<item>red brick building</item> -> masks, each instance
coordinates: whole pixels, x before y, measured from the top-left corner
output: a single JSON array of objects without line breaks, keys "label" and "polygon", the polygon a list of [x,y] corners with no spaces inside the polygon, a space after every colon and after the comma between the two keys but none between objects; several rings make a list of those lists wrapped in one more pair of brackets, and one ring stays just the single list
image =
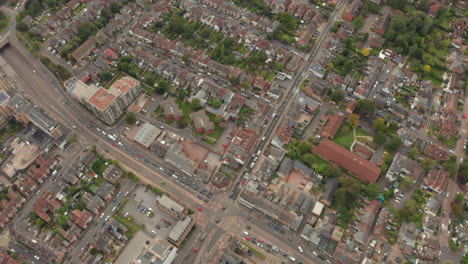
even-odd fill
[{"label": "red brick building", "polygon": [[363,158],[357,154],[347,149],[328,139],[324,139],[318,146],[312,148],[313,153],[318,155],[328,161],[334,162],[341,167],[347,170],[350,174],[367,183],[375,183],[380,175],[381,168],[367,160]]},{"label": "red brick building", "polygon": [[178,104],[176,103],[175,98],[170,98],[166,100],[161,102],[160,104],[162,108],[167,120],[174,120],[179,121],[183,120],[184,116],[183,111],[180,109]]},{"label": "red brick building", "polygon": [[326,125],[322,128],[321,133],[322,136],[324,137],[333,138],[336,134],[343,123],[344,119],[344,117],[340,114],[338,113],[334,113],[329,119]]}]

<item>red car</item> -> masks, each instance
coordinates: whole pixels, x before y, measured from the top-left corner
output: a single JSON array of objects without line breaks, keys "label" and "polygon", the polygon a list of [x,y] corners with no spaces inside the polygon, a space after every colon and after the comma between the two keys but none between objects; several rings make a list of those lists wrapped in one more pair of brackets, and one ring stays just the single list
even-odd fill
[{"label": "red car", "polygon": [[260,243],[263,243],[265,241],[262,239],[258,239],[256,240]]},{"label": "red car", "polygon": [[142,158],[144,157],[140,154],[138,154],[137,157]]},{"label": "red car", "polygon": [[425,128],[425,124],[422,124],[422,128]]},{"label": "red car", "polygon": [[203,208],[201,207],[196,208],[200,211],[203,211]]},{"label": "red car", "polygon": [[227,144],[223,144],[223,147],[227,147],[228,145]]},{"label": "red car", "polygon": [[112,143],[113,146],[116,147],[118,146],[117,143]]},{"label": "red car", "polygon": [[466,116],[468,115],[464,114],[463,115],[463,119],[466,119]]},{"label": "red car", "polygon": [[251,238],[247,236],[248,237],[245,237],[248,242],[249,240],[250,242]]},{"label": "red car", "polygon": [[199,247],[195,247],[193,250],[193,252],[197,252],[199,249]]}]

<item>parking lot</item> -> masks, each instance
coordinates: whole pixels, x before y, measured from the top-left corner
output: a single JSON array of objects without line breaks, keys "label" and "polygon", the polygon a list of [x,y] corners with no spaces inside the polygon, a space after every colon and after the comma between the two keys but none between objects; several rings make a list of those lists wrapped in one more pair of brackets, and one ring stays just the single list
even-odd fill
[{"label": "parking lot", "polygon": [[155,203],[156,195],[149,189],[144,186],[140,186],[136,188],[135,192],[130,195],[130,198],[122,209],[120,213],[125,216],[132,216],[134,223],[139,226],[144,226],[143,231],[152,236],[166,237],[172,229],[176,221],[170,216],[165,214],[157,208]]}]

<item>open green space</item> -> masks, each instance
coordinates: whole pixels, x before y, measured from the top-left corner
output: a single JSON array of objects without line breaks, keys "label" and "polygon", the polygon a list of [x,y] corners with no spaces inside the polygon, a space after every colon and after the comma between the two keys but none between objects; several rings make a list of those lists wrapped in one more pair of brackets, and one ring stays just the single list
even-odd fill
[{"label": "open green space", "polygon": [[266,258],[266,256],[256,249],[248,244],[244,242],[240,242],[244,245],[254,254],[263,260],[267,259]]},{"label": "open green space", "polygon": [[436,85],[440,85],[442,81],[442,74],[446,69],[445,57],[448,53],[451,45],[451,41],[446,31],[449,17],[446,13],[442,12],[434,18],[428,16],[425,12],[408,7],[405,16],[399,15],[393,15],[387,31],[385,34],[386,47],[391,49],[400,54],[407,57],[410,64],[410,69],[426,80],[432,80]]},{"label": "open green space", "polygon": [[15,120],[9,120],[7,124],[4,127],[0,128],[0,143],[4,144],[3,143],[4,141],[10,137],[19,133],[19,131],[23,128],[22,124]]},{"label": "open green space", "polygon": [[458,136],[457,134],[448,139],[439,135],[437,137],[438,140],[447,146],[451,148],[453,148],[455,147],[458,140]]},{"label": "open green space", "polygon": [[213,133],[208,135],[210,137],[216,140],[220,137],[223,129],[224,128],[220,127],[220,124],[222,121],[217,120],[215,115],[207,112],[207,116],[209,117],[210,121],[214,123],[215,128]]},{"label": "open green space", "polygon": [[92,163],[91,168],[97,175],[102,176],[103,172],[106,170],[109,165],[109,163],[106,159],[99,157]]},{"label": "open green space", "polygon": [[49,58],[45,57],[41,57],[41,62],[58,78],[63,81],[65,81],[72,77],[72,74],[64,67],[51,61]]},{"label": "open green space", "polygon": [[5,13],[0,11],[0,33],[3,33],[8,27],[9,21],[9,17]]},{"label": "open green space", "polygon": [[[354,138],[353,131],[352,127],[348,124],[343,124],[338,131],[336,135],[333,140],[336,143],[344,147],[349,149],[351,146],[353,142]],[[358,126],[356,129],[356,136],[373,136]]]},{"label": "open green space", "polygon": [[97,192],[95,191],[100,187],[94,184],[90,185],[89,185],[88,189],[93,193]]},{"label": "open green space", "polygon": [[120,223],[125,226],[128,230],[126,234],[128,238],[132,237],[135,232],[138,231],[139,227],[134,223],[132,222],[131,218],[122,216],[117,214],[114,214],[113,217]]}]

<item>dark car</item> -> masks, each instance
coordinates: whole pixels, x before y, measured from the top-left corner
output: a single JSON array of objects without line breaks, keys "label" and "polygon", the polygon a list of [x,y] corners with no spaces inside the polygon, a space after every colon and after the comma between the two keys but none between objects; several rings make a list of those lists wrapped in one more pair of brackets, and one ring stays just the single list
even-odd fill
[{"label": "dark car", "polygon": [[219,223],[221,219],[219,218],[218,217],[215,221],[215,223]]}]

